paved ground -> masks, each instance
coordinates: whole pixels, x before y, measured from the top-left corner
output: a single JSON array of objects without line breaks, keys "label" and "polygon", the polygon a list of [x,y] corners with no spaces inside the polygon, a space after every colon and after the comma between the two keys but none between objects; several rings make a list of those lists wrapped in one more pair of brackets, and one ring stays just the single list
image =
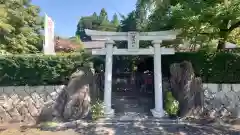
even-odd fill
[{"label": "paved ground", "polygon": [[130,124],[106,125],[97,127],[85,128],[80,128],[76,130],[78,132],[82,134],[93,135],[103,135],[107,134],[122,135],[176,135],[181,133],[183,135],[183,134],[188,135],[233,135],[239,135],[240,133],[239,131],[233,130],[228,129],[223,127],[211,126],[207,125],[207,126],[196,125],[192,126],[188,125],[175,125],[171,124],[159,125],[146,124],[140,123],[141,124],[132,123],[128,123]]},{"label": "paved ground", "polygon": [[9,125],[9,129],[5,130],[3,128],[0,134],[1,135],[240,135],[240,128],[236,126],[232,127],[233,128],[218,126],[220,125],[200,125],[194,124],[190,125],[184,124],[176,124],[164,122],[157,122],[141,121],[143,122],[137,121],[128,121],[130,122],[125,121],[125,122],[112,123],[106,122],[86,126],[82,127],[75,127],[75,128],[63,131],[57,131],[53,132],[49,131],[41,131],[38,129],[28,129],[22,130],[18,127],[15,124],[15,127]]}]

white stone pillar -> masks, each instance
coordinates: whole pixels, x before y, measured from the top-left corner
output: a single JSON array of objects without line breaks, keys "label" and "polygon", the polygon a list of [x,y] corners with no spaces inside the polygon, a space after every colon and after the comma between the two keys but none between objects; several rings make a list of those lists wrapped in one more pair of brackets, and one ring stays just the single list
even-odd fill
[{"label": "white stone pillar", "polygon": [[104,113],[106,117],[110,117],[114,115],[114,111],[111,107],[112,103],[111,105],[112,91],[112,67],[113,61],[112,63],[113,51],[113,47],[114,41],[110,40],[106,41],[106,54],[105,71],[105,75],[104,92]]},{"label": "white stone pillar", "polygon": [[151,110],[152,113],[154,117],[160,118],[164,116],[163,102],[162,85],[162,70],[161,65],[162,67],[161,58],[161,45],[160,45],[162,41],[153,41],[152,43],[154,47],[154,84],[155,90],[154,88],[155,98],[155,108]]}]

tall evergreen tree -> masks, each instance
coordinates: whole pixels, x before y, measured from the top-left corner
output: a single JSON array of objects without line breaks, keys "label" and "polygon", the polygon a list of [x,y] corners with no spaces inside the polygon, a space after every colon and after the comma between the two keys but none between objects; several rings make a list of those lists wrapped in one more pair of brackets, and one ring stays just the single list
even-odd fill
[{"label": "tall evergreen tree", "polygon": [[92,16],[94,20],[95,19],[98,19],[98,16],[96,12],[94,12]]},{"label": "tall evergreen tree", "polygon": [[120,25],[119,24],[118,14],[117,16],[116,12],[113,16],[112,23],[116,26]]},{"label": "tall evergreen tree", "polygon": [[125,17],[122,21],[121,19],[120,31],[125,32],[132,31],[136,31],[137,30],[136,25],[137,18],[136,20],[136,15],[135,11],[131,11],[133,12],[129,13],[127,17]]},{"label": "tall evergreen tree", "polygon": [[108,21],[108,14],[105,9],[106,8],[102,8],[100,12],[99,19],[102,21]]},{"label": "tall evergreen tree", "polygon": [[88,36],[86,34],[84,30],[87,29],[97,30],[108,31],[117,31],[118,25],[117,25],[113,24],[115,23],[117,24],[118,20],[117,16],[116,18],[114,22],[114,23],[108,21],[107,16],[108,15],[105,9],[103,8],[98,16],[96,12],[94,12],[91,16],[87,16],[81,17],[77,26],[76,35],[76,36],[80,36],[81,40],[84,41],[88,41],[92,39]]}]

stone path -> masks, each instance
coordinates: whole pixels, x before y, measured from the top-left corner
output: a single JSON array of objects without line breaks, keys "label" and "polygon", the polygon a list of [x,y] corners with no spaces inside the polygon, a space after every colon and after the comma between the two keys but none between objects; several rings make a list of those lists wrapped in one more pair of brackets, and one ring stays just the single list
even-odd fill
[{"label": "stone path", "polygon": [[[188,123],[187,121],[171,120],[167,118],[156,119],[151,116],[148,116],[144,114],[131,113],[127,114],[119,114],[112,118],[105,118],[101,119],[96,122],[92,123],[88,123],[81,121],[75,122],[78,124],[70,124],[72,130],[81,135],[240,135],[240,128],[236,129],[230,127],[222,126],[219,124],[205,124]],[[64,129],[70,129],[69,127]]]},{"label": "stone path", "polygon": [[113,107],[115,110],[115,112],[120,113],[136,112],[141,113],[150,113],[150,109],[154,108],[153,107],[153,101],[152,99],[148,97],[134,96],[114,96],[114,98],[112,100]]},{"label": "stone path", "polygon": [[146,122],[132,121],[130,122],[125,122],[111,123],[107,122],[103,123],[93,124],[85,126],[78,126],[71,129],[66,130],[62,131],[43,131],[36,129],[26,129],[25,131],[19,130],[21,129],[14,128],[2,131],[0,131],[0,135],[18,135],[16,134],[23,135],[240,135],[240,129],[232,129],[227,127],[223,127],[218,125],[204,125],[190,124],[192,125],[185,124],[181,124],[154,122]]},{"label": "stone path", "polygon": [[96,124],[90,126],[84,127],[77,127],[75,131],[81,134],[88,135],[240,135],[240,131],[232,129],[218,125],[201,125],[190,123],[192,124],[182,123],[177,123],[173,121],[168,120],[156,121],[152,121],[148,119],[147,120],[137,121],[139,120],[127,121],[110,121],[100,122],[100,121]]},{"label": "stone path", "polygon": [[[31,134],[38,135],[240,135],[240,126],[237,130],[229,127],[225,127],[218,124],[210,124],[206,125],[203,124],[189,123],[186,121],[171,120],[166,118],[159,119],[153,118],[149,113],[149,109],[153,107],[145,106],[149,101],[144,99],[143,100],[132,97],[116,98],[113,101],[115,108],[118,112],[113,118],[105,118],[101,119],[96,122],[92,123],[88,123],[84,121],[78,121],[67,123],[69,124],[63,123],[69,126],[68,130],[62,131],[56,131],[52,132],[40,131],[38,130],[33,132],[39,132],[34,134],[31,129],[27,129],[24,135],[33,135]],[[7,135],[11,135],[22,134],[15,132],[12,134],[7,134]],[[54,129],[59,129],[58,127]],[[0,133],[0,135],[5,135]]]},{"label": "stone path", "polygon": [[231,127],[226,127],[216,124],[208,124],[206,125],[193,123],[189,123],[182,121],[172,120],[165,118],[160,119],[156,119],[150,116],[143,114],[131,113],[126,114],[119,114],[113,118],[109,119],[101,119],[96,122],[92,123],[87,123],[79,120],[77,124],[72,124],[71,128],[61,131],[46,131],[46,129],[42,131],[33,129],[28,129],[23,132],[16,131],[12,132],[3,131],[2,134],[0,130],[0,135],[14,135],[18,134],[31,135],[240,135],[240,127],[233,126]]},{"label": "stone path", "polygon": [[117,113],[116,113],[114,118],[106,119],[101,119],[95,123],[88,124],[87,126],[78,126],[75,131],[81,134],[88,135],[179,135],[236,135],[240,135],[240,129],[239,131],[218,125],[207,125],[184,122],[181,122],[176,120],[172,120],[164,118],[160,119],[156,119],[149,115],[149,110],[153,106],[145,106],[153,101],[144,98],[140,99],[135,97],[126,97],[122,96],[120,97],[116,97],[112,100],[114,109]]}]

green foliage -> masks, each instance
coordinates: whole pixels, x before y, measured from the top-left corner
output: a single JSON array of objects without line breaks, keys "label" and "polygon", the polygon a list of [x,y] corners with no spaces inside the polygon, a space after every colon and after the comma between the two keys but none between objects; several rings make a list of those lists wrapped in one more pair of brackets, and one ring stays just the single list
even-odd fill
[{"label": "green foliage", "polygon": [[[148,27],[150,31],[169,29],[182,29],[182,36],[187,39],[191,41],[192,44],[201,44],[208,45],[208,42],[216,39],[220,41],[218,44],[219,49],[223,48],[225,42],[229,40],[231,37],[230,33],[240,26],[240,0],[219,0],[215,1],[205,0],[198,1],[194,0],[164,0],[157,4],[156,9],[150,17]],[[143,5],[148,4],[152,2],[158,2],[158,0],[142,0]]]},{"label": "green foliage", "polygon": [[[138,15],[137,17],[139,21],[137,22],[138,26],[140,21],[140,23],[144,22],[142,29],[146,29],[146,27],[148,31],[151,31],[171,29],[171,24],[175,22],[168,21],[170,16],[167,15],[169,6],[170,5],[177,2],[174,0],[137,0],[136,7],[136,11]],[[148,20],[148,22],[147,22],[143,20]],[[144,9],[145,11],[145,12],[143,11]],[[147,24],[144,23],[146,22]]]},{"label": "green foliage", "polygon": [[165,109],[165,111],[169,114],[167,115],[176,116],[179,110],[179,102],[173,97],[172,92],[168,91],[169,92],[166,92],[164,103]]},{"label": "green foliage", "polygon": [[[239,0],[233,0],[227,4],[222,1],[211,2],[207,1],[200,1],[196,6],[195,2],[190,0],[191,1],[187,2],[180,3],[170,9],[173,13],[173,19],[177,21],[176,27],[178,28],[182,28],[188,35],[189,36],[200,37],[206,35],[211,38],[221,38],[225,40],[226,40],[229,33],[230,32],[239,26],[239,24],[237,25],[235,24],[239,23],[240,19],[240,4]],[[180,25],[184,24],[184,27]]]},{"label": "green foliage", "polygon": [[136,4],[136,13],[135,11],[136,17],[136,27],[137,31],[142,31],[146,25],[147,17],[147,13],[148,11],[145,5],[142,5],[141,0],[140,1],[138,0]]},{"label": "green foliage", "polygon": [[37,6],[32,5],[29,0],[1,0],[0,3],[0,51],[4,50],[6,52],[14,54],[19,54],[19,53],[23,54],[28,53],[35,53],[40,51],[39,49],[42,44],[42,38],[40,34],[40,30],[42,29],[43,25],[43,20],[44,19],[39,16],[40,10]]},{"label": "green foliage", "polygon": [[112,24],[116,25],[114,26],[119,26],[119,20],[117,15],[116,12],[113,16],[113,18],[111,22],[112,22]]},{"label": "green foliage", "polygon": [[146,7],[149,9],[149,7],[150,9],[152,5],[161,6],[168,4],[174,1],[177,1],[175,0],[137,0],[137,4],[138,2],[141,6]]},{"label": "green foliage", "polygon": [[[52,85],[63,84],[77,67],[86,66],[90,66],[90,61],[94,62],[95,66],[101,64],[99,63],[104,63],[104,58],[102,59],[93,57],[89,54],[83,51],[81,51],[75,54],[57,54],[56,56],[40,55],[5,55],[0,57],[0,86],[25,85]],[[178,63],[184,61],[184,60],[189,61],[192,63],[196,75],[202,78],[203,82],[208,83],[240,83],[240,65],[239,67],[240,60],[240,56],[237,54],[218,52],[208,52],[208,53],[201,51],[202,52],[177,53],[174,55],[162,55],[162,65],[163,75],[169,77],[170,73],[169,68],[172,63]]]},{"label": "green foliage", "polygon": [[136,20],[137,22],[136,17],[136,12],[135,11],[131,11],[133,12],[129,13],[127,17],[122,20],[121,19],[120,31],[125,32],[132,31],[136,31],[137,30],[136,25]]},{"label": "green foliage", "polygon": [[83,53],[80,53],[76,54],[59,54],[55,56],[41,55],[42,54],[36,55],[9,55],[1,56],[0,59],[0,77],[1,75],[0,85],[4,86],[19,85],[44,85],[49,84],[47,85],[56,84],[63,84],[74,71],[77,67],[86,66],[87,66],[89,60],[89,56]]},{"label": "green foliage", "polygon": [[91,112],[93,121],[94,120],[98,120],[98,119],[103,117],[104,115],[104,107],[102,102],[101,101],[97,101],[96,103],[91,106]]},{"label": "green foliage", "polygon": [[108,14],[104,8],[102,8],[100,12],[100,13],[99,17],[100,21],[108,21]]},{"label": "green foliage", "polygon": [[229,41],[238,45],[239,47],[240,45],[240,28],[237,28],[231,32],[228,38]]},{"label": "green foliage", "polygon": [[113,15],[113,20],[109,21],[108,18],[108,14],[104,8],[103,8],[98,16],[96,12],[93,13],[93,15],[89,16],[82,17],[79,21],[78,25],[77,26],[76,35],[80,36],[82,41],[89,41],[91,38],[88,36],[86,34],[84,30],[85,29],[99,30],[108,31],[117,31],[118,29],[118,23],[119,21],[115,13],[114,17]]},{"label": "green foliage", "polygon": [[201,77],[204,83],[240,83],[240,65],[239,67],[240,60],[240,56],[237,54],[228,53],[220,52],[212,52],[208,53],[204,52],[190,52],[188,53],[176,53],[175,55],[169,56],[163,56],[162,63],[163,70],[164,76],[169,76],[169,68],[172,63],[178,63],[184,61],[184,60],[189,61],[192,63],[196,75]]}]

